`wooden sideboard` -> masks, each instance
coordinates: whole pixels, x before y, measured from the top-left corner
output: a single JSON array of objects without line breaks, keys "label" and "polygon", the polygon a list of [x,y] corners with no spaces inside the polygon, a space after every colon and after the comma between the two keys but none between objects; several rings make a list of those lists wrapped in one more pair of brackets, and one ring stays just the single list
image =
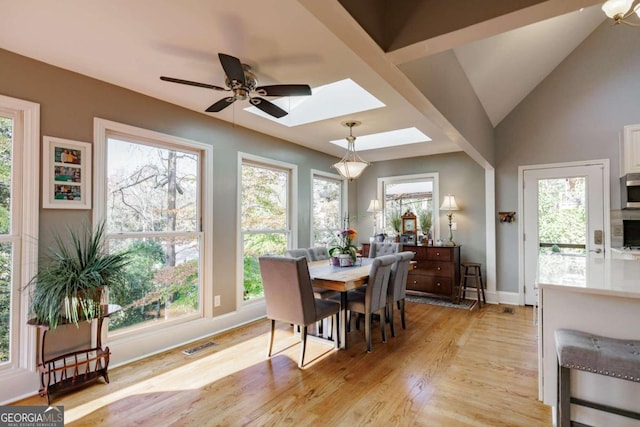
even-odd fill
[{"label": "wooden sideboard", "polygon": [[[460,246],[450,247],[436,247],[417,245],[409,245],[403,244],[401,250],[414,252],[416,264],[415,268],[409,271],[407,282],[407,292],[419,294],[427,294],[449,299],[455,303],[457,299],[457,295],[461,277],[460,258]],[[369,253],[369,244],[363,244],[362,254],[367,257]]]}]

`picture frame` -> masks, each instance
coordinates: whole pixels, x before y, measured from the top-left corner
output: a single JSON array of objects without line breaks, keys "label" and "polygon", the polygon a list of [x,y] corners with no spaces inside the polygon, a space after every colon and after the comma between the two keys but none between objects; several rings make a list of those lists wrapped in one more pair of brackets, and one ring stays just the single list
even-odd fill
[{"label": "picture frame", "polygon": [[48,136],[43,136],[43,175],[43,208],[50,209],[91,209],[92,152],[90,143]]}]

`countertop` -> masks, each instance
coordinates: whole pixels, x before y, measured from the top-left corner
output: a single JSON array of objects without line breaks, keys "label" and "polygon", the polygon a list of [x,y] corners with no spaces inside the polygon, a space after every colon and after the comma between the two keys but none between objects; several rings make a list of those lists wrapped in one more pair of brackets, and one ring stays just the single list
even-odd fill
[{"label": "countertop", "polygon": [[569,256],[558,254],[540,255],[537,279],[537,285],[541,288],[560,288],[578,292],[633,298],[640,298],[640,261],[636,260],[609,258],[598,258],[579,256]]}]

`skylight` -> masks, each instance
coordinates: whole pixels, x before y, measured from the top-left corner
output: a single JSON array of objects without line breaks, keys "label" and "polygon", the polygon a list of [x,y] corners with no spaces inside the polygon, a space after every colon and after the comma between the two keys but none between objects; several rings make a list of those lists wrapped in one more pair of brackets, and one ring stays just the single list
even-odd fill
[{"label": "skylight", "polygon": [[279,119],[265,113],[253,106],[245,108],[245,110],[288,127],[291,127],[378,108],[386,106],[384,104],[352,80],[347,79],[317,87],[312,89],[312,96],[286,97],[268,100],[289,112],[289,114]]},{"label": "skylight", "polygon": [[[355,147],[357,152],[375,149],[398,146],[431,141],[432,139],[416,128],[408,128],[367,135],[356,135]],[[341,138],[343,139],[330,141],[332,143],[347,149],[347,142],[345,138]]]}]

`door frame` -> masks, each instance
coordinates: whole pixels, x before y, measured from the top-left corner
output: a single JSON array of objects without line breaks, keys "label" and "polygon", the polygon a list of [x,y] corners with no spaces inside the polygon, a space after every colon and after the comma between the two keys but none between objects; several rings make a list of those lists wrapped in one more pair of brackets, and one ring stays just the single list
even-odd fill
[{"label": "door frame", "polygon": [[549,169],[557,169],[581,166],[591,166],[595,165],[603,167],[603,205],[604,207],[603,218],[605,258],[610,257],[611,247],[611,227],[610,212],[611,208],[610,197],[610,159],[598,159],[592,160],[533,165],[518,166],[518,211],[522,213],[522,220],[518,222],[518,278],[519,282],[518,287],[518,305],[524,305],[525,301],[525,296],[524,291],[525,287],[524,268],[525,261],[524,240],[524,173],[526,170]]}]

